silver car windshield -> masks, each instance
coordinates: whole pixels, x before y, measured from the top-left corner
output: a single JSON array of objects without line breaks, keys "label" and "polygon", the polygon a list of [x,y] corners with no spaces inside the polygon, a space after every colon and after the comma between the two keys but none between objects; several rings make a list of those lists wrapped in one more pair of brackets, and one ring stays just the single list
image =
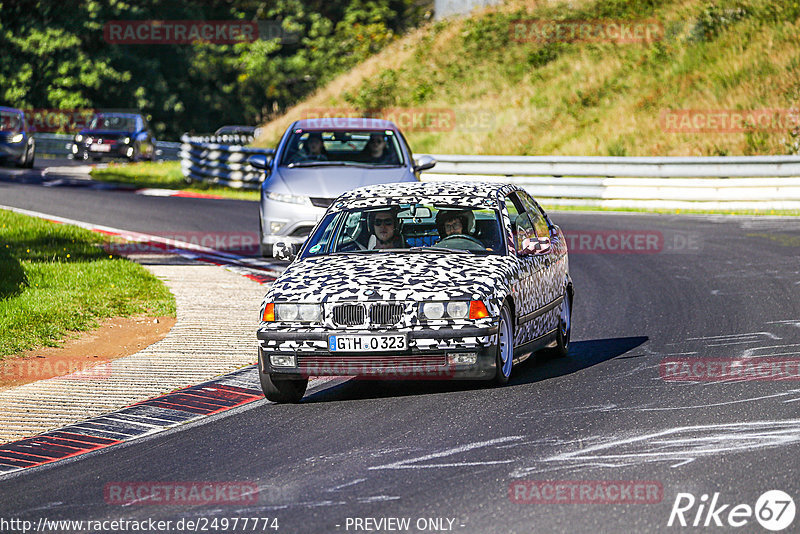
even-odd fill
[{"label": "silver car windshield", "polygon": [[383,207],[350,210],[328,214],[313,233],[304,249],[303,258],[336,254],[368,254],[386,252],[407,253],[444,254],[458,253],[465,254],[504,255],[503,234],[498,210],[466,206],[419,203],[415,204],[396,204]]},{"label": "silver car windshield", "polygon": [[305,131],[299,129],[292,133],[281,160],[280,165],[292,167],[338,165],[393,167],[403,165],[404,161],[397,134],[391,130],[371,131],[354,131],[342,130],[320,131]]}]

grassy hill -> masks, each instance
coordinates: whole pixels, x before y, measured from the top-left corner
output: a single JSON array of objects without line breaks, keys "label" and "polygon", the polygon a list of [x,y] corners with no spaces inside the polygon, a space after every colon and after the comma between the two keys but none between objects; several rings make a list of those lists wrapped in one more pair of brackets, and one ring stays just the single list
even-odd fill
[{"label": "grassy hill", "polygon": [[[718,0],[611,0],[558,2],[509,0],[505,5],[476,12],[471,17],[428,24],[406,36],[331,83],[299,105],[266,124],[257,145],[273,147],[290,121],[325,111],[352,110],[356,113],[377,108],[424,111],[449,117],[451,123],[439,128],[403,128],[416,153],[607,155],[737,155],[798,153],[800,129],[796,128],[800,94],[800,2],[792,0]],[[636,43],[570,41],[566,38],[547,42],[515,38],[514,24],[520,21],[644,21],[656,18],[663,31],[659,40]],[[757,110],[784,110],[781,124],[729,132],[712,127],[710,131],[676,131],[667,127],[666,116],[676,116],[670,110]]]}]

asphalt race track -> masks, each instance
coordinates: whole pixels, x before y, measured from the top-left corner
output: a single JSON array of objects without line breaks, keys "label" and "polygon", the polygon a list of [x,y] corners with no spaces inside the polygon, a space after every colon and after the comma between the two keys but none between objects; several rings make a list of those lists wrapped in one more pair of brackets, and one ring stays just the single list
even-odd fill
[{"label": "asphalt race track", "polygon": [[[699,531],[719,517],[724,531],[763,532],[754,516],[739,530],[728,525],[730,510],[741,503],[754,508],[760,495],[773,489],[800,496],[800,391],[796,363],[786,379],[723,380],[675,374],[674,361],[797,361],[800,350],[800,222],[794,219],[564,212],[552,216],[572,238],[570,260],[575,289],[573,344],[567,359],[533,359],[516,368],[508,387],[493,388],[471,383],[334,380],[296,405],[274,405],[262,400],[205,420],[119,446],[0,478],[0,518],[88,520],[208,520],[240,517],[277,518],[278,532],[390,532],[392,523],[370,523],[366,519],[410,518],[409,532],[507,533]],[[43,187],[38,180],[0,177],[0,204],[141,232],[197,231],[202,232],[258,231],[256,202],[152,197],[73,186]],[[243,482],[259,487],[256,502],[202,506],[144,503],[110,504],[103,491],[110,482]],[[625,487],[659,488],[649,502],[585,497],[582,502],[535,503],[523,481],[603,481]],[[678,494],[692,494],[698,503],[684,513],[689,526],[717,492],[717,506],[730,505],[714,518],[700,513],[698,527],[667,527]],[[656,247],[635,247],[636,235],[655,236]],[[623,253],[612,250],[622,239],[631,247]]]}]

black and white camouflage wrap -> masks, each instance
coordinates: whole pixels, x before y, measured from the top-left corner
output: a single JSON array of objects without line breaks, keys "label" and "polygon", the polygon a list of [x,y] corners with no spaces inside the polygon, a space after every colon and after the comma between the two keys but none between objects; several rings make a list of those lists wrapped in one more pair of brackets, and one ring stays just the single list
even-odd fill
[{"label": "black and white camouflage wrap", "polygon": [[[294,261],[268,290],[261,307],[261,318],[267,303],[315,303],[324,305],[324,324],[312,326],[306,323],[262,322],[259,329],[265,333],[278,330],[313,334],[435,331],[443,328],[456,330],[496,326],[502,305],[506,302],[512,307],[515,321],[552,303],[564,294],[568,270],[566,242],[559,228],[551,237],[551,253],[541,256],[517,257],[510,220],[504,202],[506,195],[519,188],[512,185],[463,182],[427,182],[420,183],[385,184],[360,188],[343,194],[329,207],[330,212],[403,203],[439,203],[501,210],[507,249],[504,255],[483,255],[424,253],[351,254],[310,257]],[[343,302],[361,302],[402,303],[403,311],[400,321],[390,328],[365,326],[351,327],[337,325],[332,322],[332,307]],[[422,321],[418,314],[419,304],[424,302],[482,300],[491,316],[484,319]],[[486,336],[468,336],[439,339],[410,336],[410,349],[419,351],[492,346],[497,343],[497,334]],[[560,305],[515,327],[515,345],[521,345],[554,330],[558,324]],[[326,340],[271,340],[267,338],[260,341],[264,351],[297,352],[328,351]]]}]

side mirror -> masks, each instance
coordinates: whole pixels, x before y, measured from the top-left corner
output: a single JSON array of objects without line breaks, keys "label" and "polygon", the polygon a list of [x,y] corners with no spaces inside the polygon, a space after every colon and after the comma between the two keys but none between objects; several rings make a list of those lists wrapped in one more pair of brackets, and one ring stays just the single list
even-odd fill
[{"label": "side mirror", "polygon": [[542,255],[548,255],[551,251],[551,243],[549,237],[542,237],[540,238],[534,237],[523,239],[522,249],[518,252],[520,256]]},{"label": "side mirror", "polygon": [[273,245],[273,256],[275,259],[284,260],[290,262],[295,260],[296,254],[295,254],[292,246],[282,242],[278,242]]},{"label": "side mirror", "polygon": [[437,163],[436,159],[428,155],[424,155],[415,161],[414,171],[419,172],[433,168]]},{"label": "side mirror", "polygon": [[256,154],[247,158],[247,162],[254,168],[266,171],[269,170],[270,165],[271,161],[271,156],[260,154]]}]

